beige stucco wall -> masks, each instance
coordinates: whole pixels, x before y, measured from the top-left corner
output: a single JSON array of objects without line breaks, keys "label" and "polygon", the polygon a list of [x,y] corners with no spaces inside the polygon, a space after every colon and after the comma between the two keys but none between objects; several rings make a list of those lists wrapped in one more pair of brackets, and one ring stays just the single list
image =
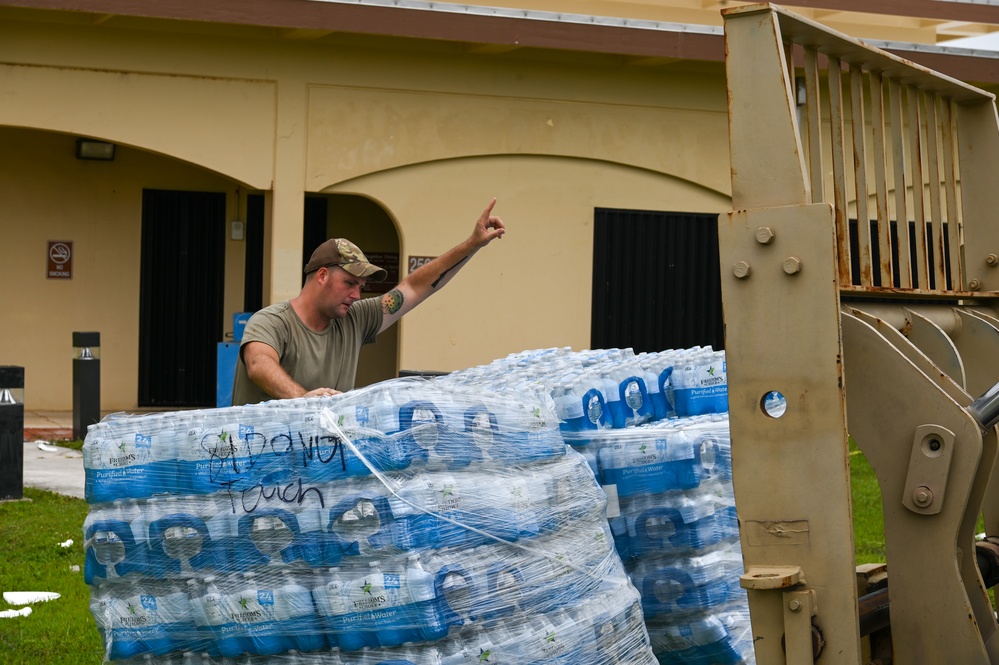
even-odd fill
[{"label": "beige stucco wall", "polygon": [[[6,203],[0,217],[0,282],[18,286],[0,293],[0,363],[26,366],[28,409],[71,408],[71,331],[101,330],[104,409],[136,408],[138,348],[138,263],[142,188],[226,191],[232,219],[241,215],[236,191],[267,190],[269,235],[266,247],[265,302],[294,296],[300,285],[303,193],[358,194],[379,203],[392,221],[403,265],[409,255],[435,255],[462,239],[492,195],[509,227],[508,237],[481,252],[448,287],[403,321],[398,331],[398,355],[381,369],[455,369],[526,348],[588,344],[594,206],[717,213],[727,210],[729,180],[723,71],[720,65],[641,67],[614,58],[573,55],[505,57],[470,54],[434,46],[301,43],[269,38],[105,29],[95,26],[10,21],[0,27],[0,135],[8,159],[0,161],[0,193]],[[228,240],[224,322],[242,308],[243,242]],[[73,239],[77,257],[73,280],[45,280],[45,242]],[[73,139],[82,134],[120,143],[117,159],[109,164],[74,160]],[[378,351],[380,360],[396,356],[392,337]]]},{"label": "beige stucco wall", "polygon": [[[72,331],[97,331],[101,333],[102,403],[106,409],[134,408],[137,399],[141,217],[142,187],[229,192],[230,207],[235,199],[235,185],[210,172],[146,152],[119,147],[113,163],[75,160],[73,135],[0,127],[0,145],[4,146],[4,159],[0,161],[0,200],[4,201],[0,218],[0,326],[0,364],[25,366],[25,407],[39,409],[72,409]],[[227,241],[227,266],[233,278],[227,279],[225,306],[227,313],[242,309],[242,243]],[[47,279],[46,258],[48,240],[73,241],[74,258],[72,279]]]}]

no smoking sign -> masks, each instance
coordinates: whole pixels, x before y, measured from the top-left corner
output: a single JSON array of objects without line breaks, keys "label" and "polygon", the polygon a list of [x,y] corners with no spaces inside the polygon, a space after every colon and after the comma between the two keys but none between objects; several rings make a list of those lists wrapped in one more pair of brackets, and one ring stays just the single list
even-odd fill
[{"label": "no smoking sign", "polygon": [[47,277],[51,279],[72,279],[73,250],[73,241],[48,241],[47,262]]}]

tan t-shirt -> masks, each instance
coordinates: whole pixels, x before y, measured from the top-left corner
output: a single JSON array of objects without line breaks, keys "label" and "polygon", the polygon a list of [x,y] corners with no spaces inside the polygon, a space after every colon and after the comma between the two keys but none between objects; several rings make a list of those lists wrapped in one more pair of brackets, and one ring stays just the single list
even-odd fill
[{"label": "tan t-shirt", "polygon": [[242,339],[233,388],[233,405],[241,405],[274,399],[249,379],[242,357],[242,349],[248,342],[257,341],[268,344],[277,352],[281,366],[291,377],[308,391],[322,386],[346,392],[354,387],[358,356],[361,346],[375,341],[382,322],[382,312],[379,297],[360,300],[351,305],[344,319],[334,319],[324,331],[316,332],[308,328],[296,314],[289,301],[274,304],[255,313],[248,321]]}]

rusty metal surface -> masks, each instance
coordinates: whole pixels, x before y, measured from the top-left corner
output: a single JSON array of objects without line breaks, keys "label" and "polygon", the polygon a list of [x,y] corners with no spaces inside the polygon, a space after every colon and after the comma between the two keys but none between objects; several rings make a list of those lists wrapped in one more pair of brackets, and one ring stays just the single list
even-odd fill
[{"label": "rusty metal surface", "polygon": [[[892,633],[906,638],[894,641],[896,662],[938,662],[993,663],[986,648],[997,628],[994,613],[981,585],[974,554],[975,523],[996,455],[995,434],[984,437],[967,411],[869,325],[852,316],[843,315],[843,336],[850,432],[873,467],[881,483],[892,607]],[[914,512],[904,506],[908,468],[899,462],[911,458],[914,431],[929,423],[952,432],[955,438],[949,472],[947,496],[939,513],[931,517]],[[919,661],[935,653],[939,660]]]},{"label": "rusty metal surface", "polygon": [[[999,378],[999,226],[989,222],[999,204],[999,188],[989,182],[999,159],[999,133],[994,96],[767,4],[725,11],[734,211],[719,223],[735,489],[747,572],[797,566],[803,577],[789,588],[745,575],[759,664],[809,663],[801,617],[787,606],[787,593],[813,592],[814,624],[827,642],[822,663],[860,663],[862,658],[853,554],[847,438],[851,434],[874,467],[883,493],[889,571],[894,655],[880,631],[871,655],[883,662],[999,663],[996,620],[979,575],[974,552],[974,526],[981,507],[988,528],[999,534],[999,485],[990,482],[998,465],[996,431],[981,432],[965,408],[972,401],[967,389]],[[779,420],[760,412],[760,397],[772,389],[784,393],[789,408]],[[776,644],[788,630],[794,631],[794,651],[786,654]],[[798,108],[797,76],[804,78],[803,108]]]},{"label": "rusty metal surface", "polygon": [[[734,483],[743,538],[743,556],[748,571],[757,566],[796,565],[803,570],[809,588],[816,590],[817,621],[828,644],[822,661],[831,664],[859,662],[860,656],[850,498],[848,452],[839,331],[839,301],[836,287],[835,232],[832,205],[820,204],[734,212],[720,220],[720,255],[727,334],[726,355],[729,383],[729,409],[733,440]],[[759,663],[783,663],[784,608],[778,590],[751,590],[749,596]],[[760,408],[761,398],[773,389],[782,392],[788,401],[784,416],[774,419]],[[789,275],[782,266],[789,255],[800,259],[801,271]],[[757,238],[760,227],[773,230],[772,240],[764,244]],[[731,268],[742,261],[751,268],[741,279]]]}]

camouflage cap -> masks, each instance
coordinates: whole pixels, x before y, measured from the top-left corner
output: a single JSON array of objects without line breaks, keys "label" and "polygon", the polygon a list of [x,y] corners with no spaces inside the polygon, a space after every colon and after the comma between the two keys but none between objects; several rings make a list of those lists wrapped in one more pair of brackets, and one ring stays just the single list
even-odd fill
[{"label": "camouflage cap", "polygon": [[385,280],[387,276],[386,270],[368,262],[362,251],[354,244],[348,240],[341,238],[334,238],[326,241],[317,247],[305,268],[305,275],[313,272],[322,267],[339,266],[349,273],[358,277],[365,277],[373,281],[380,282]]}]

